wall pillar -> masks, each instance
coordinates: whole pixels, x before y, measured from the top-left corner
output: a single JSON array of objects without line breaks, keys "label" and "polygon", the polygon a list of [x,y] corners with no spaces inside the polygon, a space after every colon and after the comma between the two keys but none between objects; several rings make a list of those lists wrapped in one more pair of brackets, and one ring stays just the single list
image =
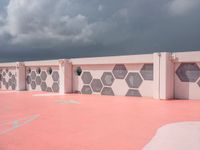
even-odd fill
[{"label": "wall pillar", "polygon": [[64,59],[60,59],[59,62],[59,72],[60,80],[59,85],[60,83],[59,87],[60,87],[59,93],[62,94],[68,93],[72,93],[72,66],[71,62],[67,61],[69,60]]},{"label": "wall pillar", "polygon": [[163,52],[161,53],[155,53],[153,54],[154,60],[154,89],[153,98],[158,99],[173,99],[174,97],[174,65],[173,58],[171,53]]},{"label": "wall pillar", "polygon": [[160,67],[160,99],[173,99],[174,97],[174,65],[173,58],[171,53],[163,52],[162,54],[161,52]]},{"label": "wall pillar", "polygon": [[16,65],[16,78],[17,82],[16,89],[17,91],[21,91],[26,90],[26,86],[25,85],[26,81],[25,72],[25,67],[24,63],[20,62],[17,62]]},{"label": "wall pillar", "polygon": [[154,79],[153,84],[153,98],[156,99],[160,99],[160,61],[161,53],[154,53],[153,56],[153,70],[154,68],[153,75],[153,81]]}]

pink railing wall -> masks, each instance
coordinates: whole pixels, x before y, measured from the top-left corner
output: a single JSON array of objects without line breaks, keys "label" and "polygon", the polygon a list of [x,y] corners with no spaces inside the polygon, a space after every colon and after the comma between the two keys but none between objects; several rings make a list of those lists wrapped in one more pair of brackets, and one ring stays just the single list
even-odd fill
[{"label": "pink railing wall", "polygon": [[94,94],[102,95],[121,96],[135,96],[150,97],[156,99],[200,99],[200,51],[190,52],[168,53],[165,52],[149,54],[139,55],[117,56],[109,57],[81,58],[40,61],[33,61],[10,63],[0,63],[0,90],[15,90],[19,91],[23,90],[34,91],[59,92],[60,94],[69,93]]}]

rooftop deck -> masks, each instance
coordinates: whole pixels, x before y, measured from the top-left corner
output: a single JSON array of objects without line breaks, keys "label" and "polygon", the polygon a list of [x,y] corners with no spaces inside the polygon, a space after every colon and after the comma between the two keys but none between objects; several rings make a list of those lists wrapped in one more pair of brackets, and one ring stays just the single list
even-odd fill
[{"label": "rooftop deck", "polygon": [[22,92],[0,91],[0,150],[113,150],[139,150],[149,143],[152,138],[160,127],[169,123],[191,121],[200,121],[200,101],[190,100],[163,101],[144,98],[112,96],[84,95],[77,94],[61,95],[37,92]]}]

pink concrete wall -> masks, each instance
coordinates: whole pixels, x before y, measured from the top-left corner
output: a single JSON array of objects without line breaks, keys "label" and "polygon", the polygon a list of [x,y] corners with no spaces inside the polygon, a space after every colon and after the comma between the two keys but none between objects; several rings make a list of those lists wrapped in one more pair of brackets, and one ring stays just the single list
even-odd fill
[{"label": "pink concrete wall", "polygon": [[[153,68],[150,68],[150,70],[146,70],[144,69],[148,69],[148,66],[153,67],[153,64],[145,64],[147,65],[141,64],[113,64],[105,65],[107,64],[103,65],[74,65],[73,68],[73,92],[76,92],[84,94],[94,94],[107,95],[128,96],[136,96],[153,97]],[[76,72],[77,67],[79,67],[83,70],[80,76],[77,75]],[[134,82],[135,84],[134,85],[129,82]],[[150,76],[148,72],[148,71],[150,71]]]},{"label": "pink concrete wall", "polygon": [[[84,58],[63,59],[57,60],[37,61],[10,63],[0,63],[0,89],[5,90],[32,90],[37,91],[58,92],[61,94],[75,92],[85,94],[113,95],[126,96],[135,96],[152,97],[156,99],[200,99],[200,51],[190,52],[169,53],[165,52],[150,54],[106,57]],[[79,77],[76,71],[79,66],[83,70]],[[40,73],[36,72],[38,68],[40,68]],[[49,73],[49,68],[53,71]]]}]

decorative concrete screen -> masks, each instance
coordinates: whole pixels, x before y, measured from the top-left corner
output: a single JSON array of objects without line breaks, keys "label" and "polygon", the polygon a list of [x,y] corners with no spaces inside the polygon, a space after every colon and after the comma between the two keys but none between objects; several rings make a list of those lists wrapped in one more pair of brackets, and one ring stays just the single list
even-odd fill
[{"label": "decorative concrete screen", "polygon": [[59,92],[59,69],[58,67],[46,66],[48,67],[43,67],[37,66],[39,67],[26,67],[26,89],[29,90],[41,91],[54,92]]},{"label": "decorative concrete screen", "polygon": [[17,85],[16,78],[16,68],[14,67],[10,67],[8,68],[0,68],[0,89],[5,90],[15,90],[16,88],[16,83]]},{"label": "decorative concrete screen", "polygon": [[[91,94],[110,95],[131,96],[143,96],[152,97],[153,95],[153,64],[114,64],[112,65],[91,65],[73,66],[74,74],[74,80],[73,87],[74,87],[73,91],[76,92],[84,94]],[[79,76],[76,74],[76,70],[79,66],[82,70],[82,72]],[[148,90],[146,90],[147,88],[148,86]]]},{"label": "decorative concrete screen", "polygon": [[200,98],[200,63],[190,62],[184,63],[184,62],[182,63],[175,63],[175,98],[184,99],[195,99]]}]

